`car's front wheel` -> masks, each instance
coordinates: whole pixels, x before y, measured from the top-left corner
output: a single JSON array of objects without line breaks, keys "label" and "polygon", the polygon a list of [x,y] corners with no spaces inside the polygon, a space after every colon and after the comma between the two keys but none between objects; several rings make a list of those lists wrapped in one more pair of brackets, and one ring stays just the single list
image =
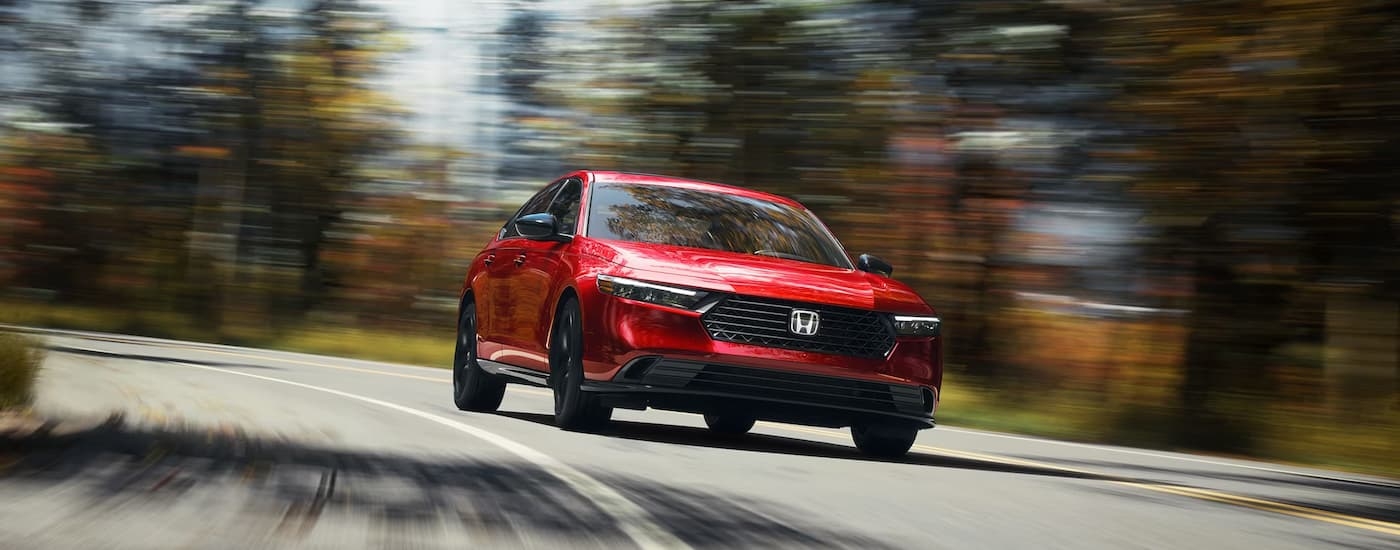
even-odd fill
[{"label": "car's front wheel", "polygon": [[898,458],[904,456],[912,447],[917,435],[917,429],[898,426],[892,426],[876,424],[858,424],[851,427],[854,443],[859,450],[868,455],[883,458]]},{"label": "car's front wheel", "polygon": [[454,403],[460,410],[469,411],[489,412],[497,410],[502,402],[505,390],[505,382],[497,377],[483,370],[477,360],[476,338],[477,338],[475,307],[474,302],[469,302],[463,306],[459,320],[453,366]]},{"label": "car's front wheel", "polygon": [[596,397],[582,390],[584,375],[582,356],[583,338],[579,305],[575,299],[570,298],[560,305],[555,323],[549,352],[550,374],[549,381],[554,395],[555,422],[560,428],[573,431],[590,430],[602,427],[610,420],[613,408],[600,405]]}]

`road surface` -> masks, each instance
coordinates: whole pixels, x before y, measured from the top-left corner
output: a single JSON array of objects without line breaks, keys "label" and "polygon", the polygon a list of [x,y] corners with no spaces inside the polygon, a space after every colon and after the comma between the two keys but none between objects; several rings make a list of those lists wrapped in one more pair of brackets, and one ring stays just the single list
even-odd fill
[{"label": "road surface", "polygon": [[912,456],[900,461],[870,460],[855,452],[845,431],[761,424],[752,435],[736,439],[710,435],[697,416],[655,411],[618,411],[613,428],[602,434],[565,433],[551,426],[551,397],[544,389],[512,386],[499,414],[464,413],[452,407],[449,370],[131,337],[51,332],[36,410],[74,427],[45,435],[0,437],[0,547],[8,549],[297,548],[994,548],[1369,549],[1400,548],[1400,484],[1389,480],[1255,463],[1058,442],[942,427],[923,432]]}]

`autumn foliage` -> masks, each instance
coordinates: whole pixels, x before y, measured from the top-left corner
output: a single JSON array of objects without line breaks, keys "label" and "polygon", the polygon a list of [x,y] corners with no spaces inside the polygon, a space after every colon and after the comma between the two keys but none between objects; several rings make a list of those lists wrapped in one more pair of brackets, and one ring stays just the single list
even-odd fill
[{"label": "autumn foliage", "polygon": [[[514,3],[498,33],[415,29],[358,1],[324,0],[274,17],[241,0],[191,12],[180,24],[128,30],[134,38],[200,45],[119,63],[78,47],[90,31],[118,24],[112,10],[10,20],[34,81],[17,85],[11,123],[0,129],[0,290],[8,303],[116,311],[116,328],[157,333],[172,324],[201,337],[256,343],[323,328],[447,334],[465,264],[527,194],[570,168],[626,169],[716,180],[794,196],[818,212],[853,253],[875,253],[940,310],[947,327],[951,379],[980,398],[958,420],[986,424],[1007,411],[1041,411],[1075,426],[1082,437],[1276,456],[1311,456],[1355,465],[1400,452],[1396,229],[1399,216],[1400,17],[1391,7],[1368,1],[1089,2],[1024,0],[799,2],[691,0],[640,5],[604,3],[571,18],[537,2]],[[453,59],[483,106],[431,101],[446,137],[413,135],[415,95],[394,97],[380,84],[424,36],[467,36],[482,46]],[[1359,436],[1322,440],[1296,428],[1342,423]],[[492,113],[469,128],[451,128],[466,111]],[[119,1],[102,5],[138,11],[145,4]],[[447,92],[422,82],[423,98]]]}]

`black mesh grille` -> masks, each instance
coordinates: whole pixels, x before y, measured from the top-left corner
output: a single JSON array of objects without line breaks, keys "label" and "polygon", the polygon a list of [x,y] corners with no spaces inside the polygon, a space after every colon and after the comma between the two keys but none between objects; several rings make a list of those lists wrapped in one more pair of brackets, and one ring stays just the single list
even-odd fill
[{"label": "black mesh grille", "polygon": [[[706,312],[702,319],[712,339],[725,341],[796,350],[863,357],[883,357],[893,346],[895,338],[892,326],[886,315],[870,311],[743,296],[729,296]],[[820,317],[817,334],[810,336],[795,335],[788,329],[793,309],[803,309],[817,312]]]},{"label": "black mesh grille", "polygon": [[894,412],[906,414],[927,414],[924,391],[918,386],[904,385],[786,371],[673,360],[661,360],[646,367],[643,382],[650,385],[721,394],[734,397],[772,400],[790,403],[834,407],[873,412]]},{"label": "black mesh grille", "polygon": [[798,402],[809,402],[849,408],[880,411],[896,411],[896,405],[888,384],[850,380],[831,379],[772,371],[743,369],[708,365],[687,384],[687,389],[716,391]]}]

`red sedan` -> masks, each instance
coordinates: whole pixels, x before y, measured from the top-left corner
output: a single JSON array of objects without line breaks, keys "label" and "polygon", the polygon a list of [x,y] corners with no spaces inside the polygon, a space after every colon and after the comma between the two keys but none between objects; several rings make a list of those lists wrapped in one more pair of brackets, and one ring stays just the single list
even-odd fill
[{"label": "red sedan", "polygon": [[499,407],[508,381],[552,388],[557,426],[571,430],[597,429],[608,422],[614,408],[674,410],[702,414],[711,431],[742,435],[759,420],[828,427],[851,427],[856,447],[875,456],[901,456],[910,449],[919,430],[932,427],[942,379],[941,323],[934,310],[911,289],[891,278],[891,266],[867,254],[853,262],[833,235],[813,213],[791,199],[743,188],[662,176],[580,170],[550,184],[523,205],[472,262],[462,288],[454,371],[454,401],[461,410],[492,411]]}]

